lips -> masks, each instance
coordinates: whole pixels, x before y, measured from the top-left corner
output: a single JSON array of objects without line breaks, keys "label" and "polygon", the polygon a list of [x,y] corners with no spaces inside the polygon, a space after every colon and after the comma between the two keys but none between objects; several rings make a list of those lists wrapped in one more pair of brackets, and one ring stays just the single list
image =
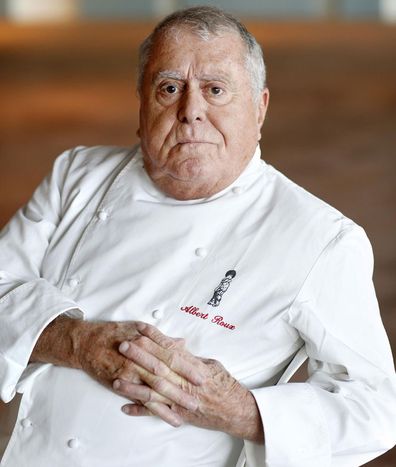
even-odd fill
[{"label": "lips", "polygon": [[184,144],[214,144],[208,141],[200,140],[181,140],[180,142],[179,140],[177,144],[183,145]]},{"label": "lips", "polygon": [[179,141],[178,144],[194,144],[203,143],[207,143],[207,141],[197,140],[181,140],[183,141]]}]

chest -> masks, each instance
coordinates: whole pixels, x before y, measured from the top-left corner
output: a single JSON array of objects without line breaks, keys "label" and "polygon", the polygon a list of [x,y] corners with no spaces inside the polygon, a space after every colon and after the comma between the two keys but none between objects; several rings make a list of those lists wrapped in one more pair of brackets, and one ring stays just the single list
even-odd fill
[{"label": "chest", "polygon": [[273,234],[271,214],[266,211],[265,202],[253,210],[248,198],[225,198],[213,203],[198,205],[178,205],[148,202],[139,198],[133,189],[121,192],[111,188],[85,226],[74,248],[66,258],[64,253],[70,233],[66,232],[62,239],[50,248],[44,266],[43,275],[50,279],[57,276],[62,278],[58,285],[64,293],[74,299],[85,314],[85,319],[100,320],[141,320],[157,326],[168,335],[186,338],[188,349],[198,356],[219,359],[233,375],[240,379],[251,378],[261,384],[275,373],[295,350],[299,342],[298,334],[286,323],[285,315],[301,278],[289,273],[288,261],[284,260],[288,241]]}]

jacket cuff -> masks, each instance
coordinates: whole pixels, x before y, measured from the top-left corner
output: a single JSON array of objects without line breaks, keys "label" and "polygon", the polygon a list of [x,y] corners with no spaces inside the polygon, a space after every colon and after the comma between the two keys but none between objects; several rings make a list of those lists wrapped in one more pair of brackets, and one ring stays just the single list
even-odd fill
[{"label": "jacket cuff", "polygon": [[[81,318],[83,314],[74,301],[66,297],[55,287],[43,279],[28,282],[12,290],[0,300],[0,315],[2,325],[0,331],[0,397],[4,402],[8,402],[15,396],[17,384],[28,365],[30,356],[39,337],[46,326],[59,315],[67,312],[71,316]],[[35,365],[24,375],[32,377],[43,365]]]},{"label": "jacket cuff", "polygon": [[[255,466],[287,467],[325,467],[330,466],[330,444],[327,426],[321,406],[313,389],[308,383],[289,383],[270,387],[256,389],[251,391],[259,408],[263,425],[265,440],[265,446],[256,446],[251,443],[245,442],[247,460],[247,464]],[[265,457],[260,459],[256,457]]]}]

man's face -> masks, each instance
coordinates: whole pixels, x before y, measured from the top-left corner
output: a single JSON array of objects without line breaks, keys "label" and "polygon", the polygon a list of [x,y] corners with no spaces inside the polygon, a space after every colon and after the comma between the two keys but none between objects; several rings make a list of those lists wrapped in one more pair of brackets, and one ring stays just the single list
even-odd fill
[{"label": "man's face", "polygon": [[267,89],[256,103],[252,91],[251,78],[244,65],[245,47],[236,33],[228,32],[219,37],[213,36],[208,42],[182,28],[175,34],[160,36],[155,42],[152,55],[146,68],[141,93],[140,122],[140,135],[146,170],[156,185],[168,195],[180,200],[203,198],[213,195],[231,184],[245,168],[252,156],[260,136],[260,129],[263,122],[268,100]]}]

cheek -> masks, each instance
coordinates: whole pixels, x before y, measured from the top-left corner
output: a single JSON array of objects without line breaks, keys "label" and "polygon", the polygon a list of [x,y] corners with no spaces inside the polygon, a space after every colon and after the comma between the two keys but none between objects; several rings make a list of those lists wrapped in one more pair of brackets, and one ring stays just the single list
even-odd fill
[{"label": "cheek", "polygon": [[175,118],[172,115],[172,109],[165,108],[158,103],[154,96],[146,95],[142,100],[140,112],[140,138],[143,151],[154,166],[162,166],[167,160],[172,138],[171,137]]},{"label": "cheek", "polygon": [[248,106],[243,107],[238,107],[227,120],[223,119],[223,130],[225,135],[226,143],[227,143],[236,147],[245,147],[250,145],[250,143],[257,143],[258,139],[257,135],[258,133],[258,126],[256,118],[256,113],[254,108],[247,108]]},{"label": "cheek", "polygon": [[167,141],[171,138],[175,124],[176,120],[175,114],[173,110],[174,109],[158,107],[151,110],[151,112],[147,121],[146,130],[147,144],[151,146],[151,145],[155,145],[159,149],[162,145],[166,145]]},{"label": "cheek", "polygon": [[224,145],[229,148],[235,146],[236,140],[246,133],[246,122],[242,122],[241,119],[236,117],[237,114],[229,112],[221,112],[211,119],[211,123],[217,132],[221,135]]}]

